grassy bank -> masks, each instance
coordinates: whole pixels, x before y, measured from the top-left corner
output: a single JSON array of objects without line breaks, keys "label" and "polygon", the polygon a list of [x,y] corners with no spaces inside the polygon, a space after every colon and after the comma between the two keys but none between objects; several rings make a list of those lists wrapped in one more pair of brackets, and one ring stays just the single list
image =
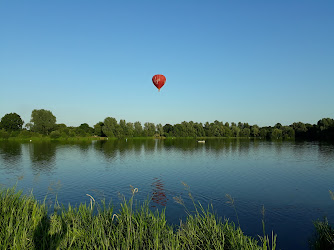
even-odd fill
[{"label": "grassy bank", "polygon": [[42,136],[38,137],[10,137],[6,139],[0,139],[0,140],[5,141],[5,140],[14,141],[34,141],[32,142],[41,141],[82,141],[103,140],[107,140],[107,137],[96,137],[92,136],[88,137],[78,137],[80,136],[74,137],[68,137],[52,138],[49,136]]},{"label": "grassy bank", "polygon": [[129,136],[119,137],[109,137],[91,136],[93,135],[87,136],[70,136],[62,137],[64,136],[56,137],[43,135],[36,133],[33,133],[23,136],[19,134],[15,136],[1,137],[0,135],[0,141],[37,141],[81,141],[104,140],[114,140],[121,139],[126,140],[124,139],[132,140],[155,139],[162,139],[166,140],[183,139],[197,140],[218,139],[229,139],[233,140],[246,139],[255,139],[260,140],[265,138],[257,137],[221,137],[223,136],[217,137],[190,137],[175,137],[153,136],[149,136],[133,137]]},{"label": "grassy bank", "polygon": [[31,137],[19,137],[18,135],[18,137],[0,138],[0,141],[23,141],[27,142],[31,141],[35,142],[36,141],[84,141],[103,140],[114,140],[123,139],[123,140],[127,139],[131,140],[148,139],[165,139],[162,137],[126,137],[122,138],[110,137],[104,137],[92,136],[82,137],[78,136],[72,137],[65,137],[53,138],[49,136]]},{"label": "grassy bank", "polygon": [[27,197],[14,189],[1,189],[0,194],[0,249],[131,249],[275,249],[276,236],[266,237],[259,237],[258,240],[243,234],[242,230],[229,221],[222,221],[209,210],[204,210],[199,204],[196,208],[196,212],[188,215],[188,219],[177,226],[168,225],[164,212],[151,211],[147,203],[134,208],[133,201],[136,189],[132,189],[132,196],[129,201],[123,201],[120,211],[113,211],[113,207],[102,202],[98,204],[92,198],[90,204],[82,204],[76,207],[55,206],[52,210],[43,203],[37,202],[32,195]]}]

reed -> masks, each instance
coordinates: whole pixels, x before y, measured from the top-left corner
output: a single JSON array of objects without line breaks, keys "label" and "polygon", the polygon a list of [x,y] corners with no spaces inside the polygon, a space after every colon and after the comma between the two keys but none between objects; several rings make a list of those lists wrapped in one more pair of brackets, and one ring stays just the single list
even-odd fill
[{"label": "reed", "polygon": [[[319,220],[313,222],[315,229],[315,231],[312,237],[310,238],[309,243],[311,249],[321,250],[324,249],[334,249],[334,229],[329,223],[326,217],[322,220],[323,221]],[[333,192],[329,189],[329,194],[331,199],[334,200],[334,192]]]},{"label": "reed", "polygon": [[313,222],[315,228],[315,232],[314,234],[309,241],[310,248],[313,249],[319,250],[326,249],[334,249],[334,230],[332,226],[328,222],[327,218],[324,218],[323,221],[319,220]]},{"label": "reed", "polygon": [[15,188],[0,190],[0,249],[275,249],[276,238],[272,235],[270,242],[268,235],[257,239],[244,235],[241,229],[228,220],[222,221],[213,211],[212,206],[204,209],[200,203],[194,203],[196,209],[194,213],[189,213],[185,222],[180,222],[179,226],[167,224],[164,210],[160,212],[150,210],[148,201],[142,204],[134,205],[134,198],[139,189],[133,188],[131,199],[122,201],[119,211],[115,212],[111,203],[107,204],[103,201],[95,202],[94,198],[88,195],[91,199],[89,204],[81,204],[77,207],[60,205],[56,202],[53,208],[47,207],[44,202],[40,203],[36,201],[32,195],[23,195],[21,190],[17,192]]}]

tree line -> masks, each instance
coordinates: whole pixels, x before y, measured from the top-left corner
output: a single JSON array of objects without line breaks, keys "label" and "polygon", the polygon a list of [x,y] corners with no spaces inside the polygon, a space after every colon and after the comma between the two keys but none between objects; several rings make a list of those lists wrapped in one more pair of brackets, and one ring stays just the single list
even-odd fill
[{"label": "tree line", "polygon": [[202,137],[249,137],[267,139],[290,139],[297,138],[313,140],[330,140],[334,141],[334,120],[330,118],[323,118],[315,124],[311,124],[299,122],[295,122],[290,125],[284,126],[279,123],[275,124],[273,127],[269,126],[261,127],[240,122],[236,123],[229,123],[216,120],[213,122],[200,123],[191,121],[189,122],[184,121],[178,124],[173,125],[169,124],[164,125],[147,122],[142,125],[139,121],[132,123],[121,119],[118,123],[114,117],[108,117],[91,127],[85,122],[78,127],[68,126],[56,123],[56,118],[51,111],[41,109],[32,111],[30,122],[23,127],[24,122],[18,114],[14,113],[7,114],[2,117],[0,123],[0,138],[5,139],[11,137],[20,137],[24,138],[35,137],[48,136],[54,139],[73,137],[87,137],[91,136],[102,137],[114,137],[118,138],[131,137],[189,137],[193,138]]}]

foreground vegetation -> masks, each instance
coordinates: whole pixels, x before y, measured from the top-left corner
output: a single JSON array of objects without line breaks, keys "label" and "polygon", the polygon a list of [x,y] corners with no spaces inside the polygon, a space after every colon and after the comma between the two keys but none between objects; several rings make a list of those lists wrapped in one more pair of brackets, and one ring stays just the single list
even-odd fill
[{"label": "foreground vegetation", "polygon": [[[318,220],[314,222],[315,232],[313,236],[310,240],[309,242],[311,249],[321,250],[324,249],[334,249],[334,229],[329,223],[326,217],[322,220],[324,221]],[[329,193],[332,200],[334,200],[334,193],[330,189]]]},{"label": "foreground vegetation", "polygon": [[111,206],[104,203],[96,204],[93,196],[89,205],[83,204],[75,208],[70,205],[66,208],[58,205],[54,207],[52,213],[45,203],[39,203],[31,196],[25,196],[13,189],[1,189],[0,194],[0,248],[5,249],[127,249],[276,249],[276,236],[264,236],[257,239],[244,235],[240,227],[236,227],[233,223],[226,220],[222,221],[209,210],[204,210],[201,205],[196,205],[196,212],[188,215],[187,220],[178,226],[172,226],[167,224],[164,212],[151,211],[147,203],[134,208],[133,201],[137,189],[132,188],[132,196],[129,201],[124,200],[120,210],[116,214]]},{"label": "foreground vegetation", "polygon": [[334,249],[334,230],[332,226],[331,226],[326,218],[325,217],[323,221],[319,220],[315,221],[314,224],[315,228],[315,232],[309,243],[310,243],[311,250],[312,249],[320,250],[325,249]]}]

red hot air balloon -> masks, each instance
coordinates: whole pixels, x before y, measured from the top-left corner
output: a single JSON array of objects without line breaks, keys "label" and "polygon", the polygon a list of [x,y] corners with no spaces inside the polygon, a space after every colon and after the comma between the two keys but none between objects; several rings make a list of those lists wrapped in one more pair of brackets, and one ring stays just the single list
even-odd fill
[{"label": "red hot air balloon", "polygon": [[156,75],[154,75],[152,79],[153,83],[158,89],[160,92],[160,88],[162,88],[166,81],[166,77],[164,75],[158,74]]}]

